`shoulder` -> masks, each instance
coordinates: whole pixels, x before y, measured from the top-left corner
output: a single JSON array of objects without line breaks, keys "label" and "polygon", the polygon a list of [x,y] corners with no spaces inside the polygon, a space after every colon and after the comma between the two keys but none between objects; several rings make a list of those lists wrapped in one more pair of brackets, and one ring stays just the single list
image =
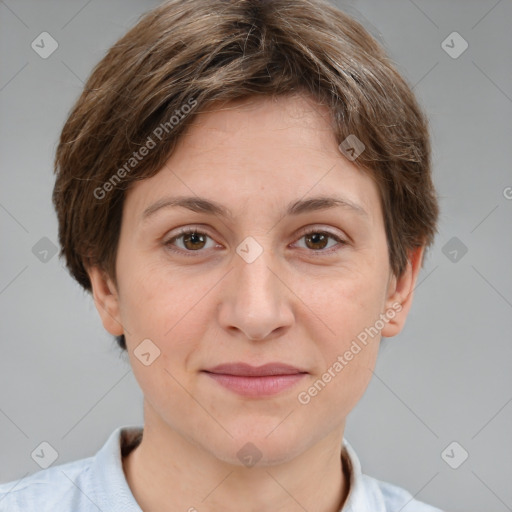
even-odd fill
[{"label": "shoulder", "polygon": [[47,512],[69,511],[84,512],[97,511],[96,507],[87,497],[88,481],[88,475],[93,457],[89,457],[45,469],[24,477],[19,480],[0,484],[0,512],[29,512],[34,511]]},{"label": "shoulder", "polygon": [[364,511],[381,512],[443,512],[439,509],[415,499],[413,495],[406,490],[396,485],[379,480],[362,473],[360,461],[356,453],[348,441],[344,439],[342,454],[342,459],[344,463],[344,470],[349,479],[350,484],[349,493],[341,512],[360,512]]},{"label": "shoulder", "polygon": [[140,441],[143,429],[139,426],[125,426],[115,429],[101,449],[93,456],[50,467],[15,481],[0,484],[0,512],[96,512],[100,510],[112,512],[141,512],[125,479],[122,462],[122,456]]},{"label": "shoulder", "polygon": [[420,501],[416,500],[412,494],[406,490],[396,485],[382,481],[364,474],[361,474],[361,481],[369,500],[374,503],[376,507],[379,506],[378,510],[382,510],[386,512],[394,512],[399,509],[402,512],[442,512],[440,509]]}]

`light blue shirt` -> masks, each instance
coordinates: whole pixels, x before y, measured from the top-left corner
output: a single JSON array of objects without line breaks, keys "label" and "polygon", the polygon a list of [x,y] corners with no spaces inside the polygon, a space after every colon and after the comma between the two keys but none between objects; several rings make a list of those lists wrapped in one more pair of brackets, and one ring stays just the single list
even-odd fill
[{"label": "light blue shirt", "polygon": [[[129,487],[123,471],[121,451],[121,442],[125,441],[127,434],[132,438],[143,430],[141,426],[125,426],[115,429],[104,445],[94,456],[47,468],[16,481],[0,484],[0,512],[142,512]],[[343,454],[350,472],[349,496],[340,512],[442,512],[441,510],[416,500],[404,489],[362,474],[359,459],[349,443],[343,439]],[[201,506],[197,505],[197,510],[201,511]]]}]

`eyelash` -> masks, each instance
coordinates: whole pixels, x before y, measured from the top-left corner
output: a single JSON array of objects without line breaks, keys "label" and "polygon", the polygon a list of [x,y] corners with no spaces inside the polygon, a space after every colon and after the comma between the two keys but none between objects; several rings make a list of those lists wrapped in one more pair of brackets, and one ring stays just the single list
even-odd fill
[{"label": "eyelash", "polygon": [[[213,240],[213,238],[205,232],[200,231],[196,228],[188,227],[180,228],[178,233],[163,244],[170,250],[181,255],[191,256],[194,257],[194,253],[200,253],[205,251],[201,249],[194,251],[180,249],[176,249],[173,242],[186,235],[192,234],[201,235],[205,235]],[[344,246],[349,244],[338,236],[328,231],[317,229],[304,230],[306,231],[302,231],[298,239],[299,240],[308,235],[317,234],[323,234],[335,240],[341,247],[336,248],[336,246],[326,249],[316,250],[311,249],[310,252],[319,256],[330,255],[340,250]]]}]

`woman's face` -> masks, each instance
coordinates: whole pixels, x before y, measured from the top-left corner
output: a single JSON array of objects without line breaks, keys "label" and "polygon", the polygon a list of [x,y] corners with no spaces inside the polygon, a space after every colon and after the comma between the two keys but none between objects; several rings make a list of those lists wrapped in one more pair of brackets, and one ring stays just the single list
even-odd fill
[{"label": "woman's face", "polygon": [[[253,450],[262,463],[277,463],[293,458],[329,435],[342,436],[346,416],[361,397],[370,380],[378,350],[380,335],[391,336],[401,330],[407,307],[401,308],[404,286],[391,275],[383,218],[376,183],[341,153],[328,121],[328,111],[302,96],[233,102],[229,109],[200,114],[162,170],[152,178],[136,183],[125,199],[117,260],[118,290],[109,281],[110,291],[102,296],[98,272],[91,273],[95,295],[104,324],[111,334],[125,334],[130,360],[146,401],[146,424],[163,432],[169,429],[223,461],[242,464],[242,455]],[[206,372],[219,364],[244,363],[256,367],[277,362],[296,368],[295,375],[283,377],[228,377],[229,369],[215,374]],[[186,198],[190,207],[163,205],[166,201]],[[197,231],[197,235],[179,233],[184,228]],[[225,215],[207,203],[223,209]]]}]

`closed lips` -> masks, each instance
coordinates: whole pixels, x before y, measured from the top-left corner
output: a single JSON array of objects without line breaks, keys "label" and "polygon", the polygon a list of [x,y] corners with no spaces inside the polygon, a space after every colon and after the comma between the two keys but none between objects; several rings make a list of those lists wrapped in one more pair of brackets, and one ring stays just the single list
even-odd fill
[{"label": "closed lips", "polygon": [[278,363],[268,363],[264,365],[256,367],[248,364],[239,362],[241,363],[231,363],[223,364],[204,370],[204,371],[209,373],[248,377],[260,377],[267,376],[290,375],[308,373],[304,370],[286,364]]}]

